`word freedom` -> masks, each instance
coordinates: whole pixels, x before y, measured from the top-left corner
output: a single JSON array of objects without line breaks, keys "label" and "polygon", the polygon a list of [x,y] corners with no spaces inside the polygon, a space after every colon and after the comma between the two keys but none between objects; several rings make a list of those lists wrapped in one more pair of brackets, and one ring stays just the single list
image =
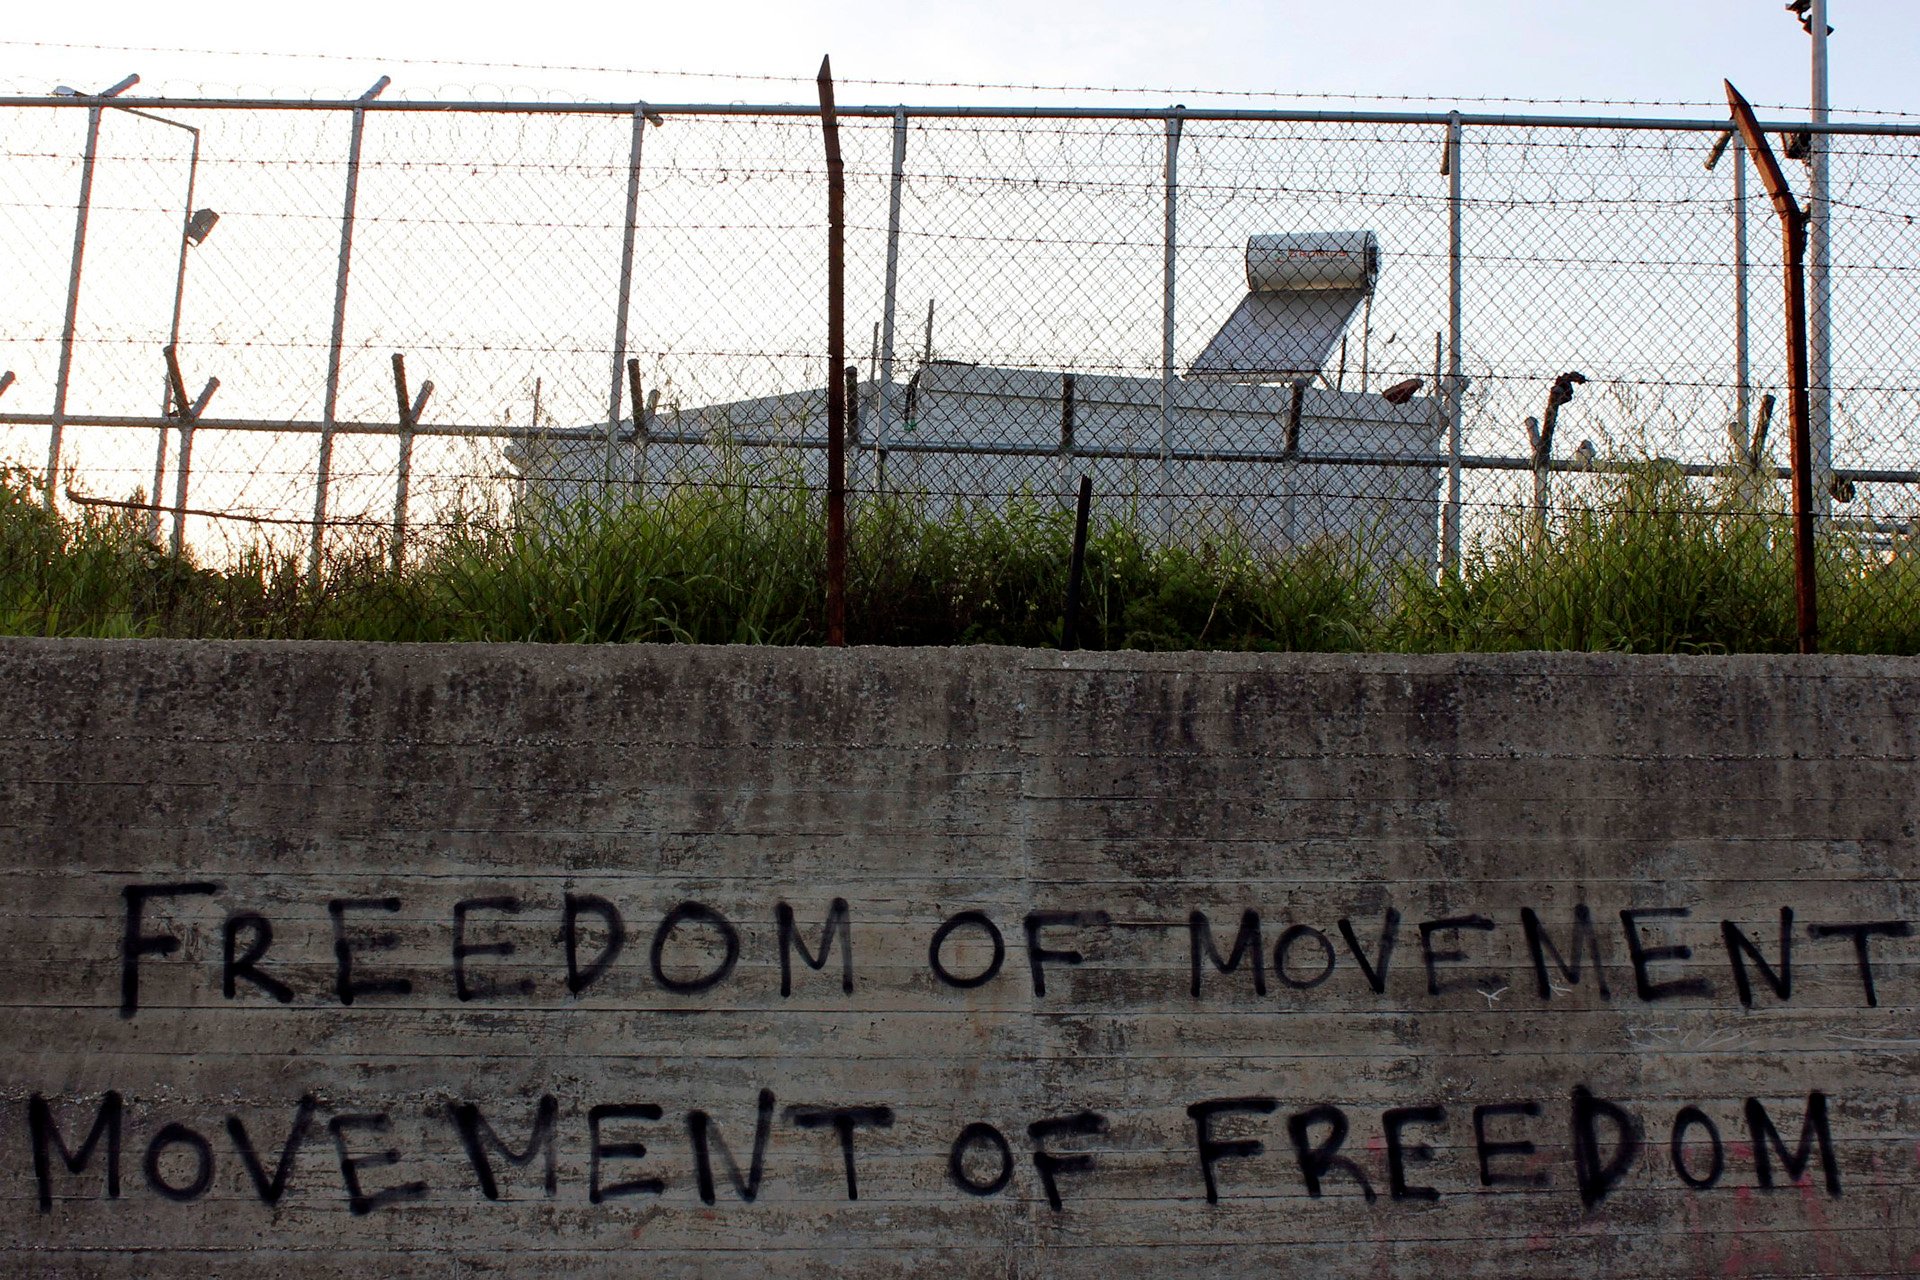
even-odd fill
[{"label": "word freedom", "polygon": [[[1296,921],[1274,931],[1250,908],[1227,930],[1196,909],[1184,922],[1131,923],[1178,937],[1190,997],[1197,1002],[1234,980],[1265,996],[1271,986],[1313,991],[1347,967],[1376,995],[1387,996],[1396,958],[1411,946],[1417,953],[1417,987],[1431,997],[1468,986],[1469,941],[1503,928],[1520,930],[1540,1001],[1588,980],[1602,1000],[1615,994],[1607,973],[1630,974],[1632,995],[1646,1003],[1732,994],[1746,1008],[1760,997],[1791,1001],[1796,949],[1810,944],[1853,962],[1861,1004],[1877,1008],[1876,943],[1913,937],[1909,921],[1891,919],[1797,922],[1793,907],[1780,907],[1777,936],[1755,937],[1733,920],[1694,921],[1689,907],[1663,906],[1620,910],[1615,927],[1581,903],[1556,927],[1529,906],[1505,922],[1477,913],[1407,922],[1393,907],[1371,921],[1340,917],[1330,930]],[[380,924],[404,911],[400,897],[328,898],[333,954],[331,991],[299,993],[276,972],[275,931],[270,917],[251,909],[228,910],[220,922],[219,984],[225,999],[262,995],[286,1005],[302,994],[344,1004],[414,995],[413,978],[379,972],[379,952],[395,950],[399,938]],[[741,928],[721,910],[695,900],[667,906],[652,922],[645,964],[655,986],[672,995],[696,997],[731,980],[744,949]],[[519,944],[487,933],[488,925],[533,914],[517,895],[460,899],[452,907],[447,954],[451,992],[461,1002],[532,996],[536,982],[494,983],[485,976],[486,965],[517,954]],[[571,997],[586,993],[622,962],[633,934],[625,911],[606,897],[568,892],[559,904],[554,974]],[[984,910],[968,909],[930,924],[925,952],[926,968],[939,987],[963,992],[1008,979],[1008,931]],[[223,886],[210,881],[129,884],[123,888],[120,1014],[130,1019],[139,1012],[142,965],[182,949],[178,934],[149,927],[149,905],[218,896]],[[817,930],[805,930],[790,903],[778,901],[773,912],[781,997],[794,994],[796,958],[809,969],[825,970],[837,952],[840,990],[856,991],[856,916],[845,899],[834,898]],[[1105,909],[1029,911],[1013,926],[1024,947],[1025,980],[1035,998],[1046,997],[1049,967],[1083,965],[1098,933],[1119,926]],[[1719,985],[1690,965],[1701,936],[1725,956],[1727,982]],[[691,966],[668,958],[684,951],[696,955]],[[1686,928],[1694,929],[1694,943],[1679,940]]]}]

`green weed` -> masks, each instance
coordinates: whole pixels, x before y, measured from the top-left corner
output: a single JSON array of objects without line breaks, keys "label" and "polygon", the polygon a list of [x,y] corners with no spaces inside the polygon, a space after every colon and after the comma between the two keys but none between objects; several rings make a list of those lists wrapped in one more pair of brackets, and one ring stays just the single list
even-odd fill
[{"label": "green weed", "polygon": [[[509,517],[473,511],[418,532],[403,571],[378,537],[336,545],[316,582],[298,549],[260,539],[219,565],[169,556],[146,536],[144,515],[100,508],[47,512],[31,472],[0,470],[0,633],[34,635],[492,641],[820,644],[825,637],[822,505],[794,468],[724,461],[713,475],[653,488],[644,499],[604,511],[586,505]],[[1796,642],[1790,527],[1769,486],[1689,480],[1668,464],[1646,463],[1596,485],[1586,498],[1557,509],[1545,533],[1524,518],[1484,526],[1453,575],[1380,563],[1359,547],[1329,541],[1275,553],[1230,524],[1163,541],[1118,503],[1093,523],[1077,635],[1086,648],[1371,651],[1568,649],[1687,653],[1792,650]],[[938,506],[913,495],[857,495],[850,505],[848,639],[869,644],[1060,644],[1073,516],[1048,497]],[[1920,653],[1920,549],[1911,538],[1875,546],[1835,533],[1818,546],[1823,649],[1847,652]]]}]

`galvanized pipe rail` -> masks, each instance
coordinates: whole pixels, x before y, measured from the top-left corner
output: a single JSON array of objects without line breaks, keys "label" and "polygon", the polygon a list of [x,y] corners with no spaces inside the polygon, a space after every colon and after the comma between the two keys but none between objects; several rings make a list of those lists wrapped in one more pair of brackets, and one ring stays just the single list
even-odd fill
[{"label": "galvanized pipe rail", "polygon": [[[1445,470],[1453,461],[1446,452],[1426,455],[1382,452],[1308,452],[1282,449],[1176,449],[1168,456],[1175,462],[1218,462],[1255,464],[1352,465]],[[980,443],[896,440],[886,446],[887,453],[1050,459],[1156,461],[1163,455],[1157,445],[1128,447],[1077,446],[1064,455],[1058,444]],[[650,446],[710,446],[723,443],[738,448],[825,450],[830,446],[826,436],[661,431],[653,426],[644,435]],[[603,441],[597,429],[543,428],[494,424],[418,424],[411,429],[414,437],[486,438],[571,441],[585,445]],[[1555,473],[1627,474],[1650,465],[1669,466],[1682,475],[1699,478],[1756,474],[1746,468],[1728,463],[1583,461],[1564,458],[1546,460],[1546,470]],[[314,420],[224,419],[205,418],[195,422],[198,431],[318,433],[325,425]],[[1835,468],[1831,474],[1837,479],[1865,483],[1920,484],[1920,468]],[[1460,454],[1462,470],[1534,473],[1537,464],[1530,455]],[[104,414],[67,416],[68,426],[154,430],[161,422],[151,417]],[[398,436],[403,429],[395,423],[342,420],[331,425],[334,435]],[[0,426],[45,426],[48,414],[0,413]],[[1760,467],[1757,474],[1780,480],[1792,478],[1788,466]]]}]

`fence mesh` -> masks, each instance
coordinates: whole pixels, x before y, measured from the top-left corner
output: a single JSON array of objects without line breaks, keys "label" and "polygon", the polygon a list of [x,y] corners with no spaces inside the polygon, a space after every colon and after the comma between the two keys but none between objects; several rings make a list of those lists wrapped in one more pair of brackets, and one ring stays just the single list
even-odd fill
[{"label": "fence mesh", "polygon": [[[1058,641],[1077,484],[1092,477],[1094,528],[1083,643],[1774,648],[1794,642],[1780,226],[1750,161],[1710,122],[1520,122],[1442,117],[1045,112],[1013,117],[907,109],[844,114],[848,426],[855,639]],[[7,478],[0,617],[7,631],[811,640],[821,636],[826,423],[827,179],[819,117],[770,109],[492,109],[452,102],[364,110],[94,101],[0,107],[0,236],[7,248],[0,447]],[[1824,634],[1834,647],[1920,649],[1920,236],[1920,135],[1861,130],[1774,138],[1800,191],[1824,154],[1827,268],[1814,276],[1814,440]],[[1258,244],[1365,261],[1359,276],[1249,289]]]}]

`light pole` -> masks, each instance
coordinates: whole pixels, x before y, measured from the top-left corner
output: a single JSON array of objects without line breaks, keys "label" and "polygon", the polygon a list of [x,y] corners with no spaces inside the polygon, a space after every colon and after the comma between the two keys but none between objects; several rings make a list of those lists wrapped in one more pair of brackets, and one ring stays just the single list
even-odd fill
[{"label": "light pole", "polygon": [[1749,302],[1746,191],[1746,148],[1736,129],[1722,135],[1713,146],[1704,167],[1711,172],[1730,148],[1734,154],[1732,186],[1735,368],[1735,415],[1740,441],[1752,440],[1749,338]]},{"label": "light pole", "polygon": [[[200,130],[196,127],[135,108],[121,108],[130,114],[188,132],[192,140],[168,341],[168,347],[177,347],[180,333],[186,268],[190,248],[203,243],[219,216],[211,209],[194,210],[194,199],[201,140]],[[153,484],[148,525],[148,537],[157,538],[160,515],[161,494],[165,476],[167,453],[167,427],[163,421],[158,430]],[[170,383],[163,379],[162,418],[167,417],[171,401]]]},{"label": "light pole", "polygon": [[1809,191],[1807,206],[1808,322],[1808,367],[1810,402],[1810,450],[1815,482],[1814,502],[1820,515],[1831,513],[1830,479],[1832,467],[1831,416],[1831,309],[1829,211],[1829,137],[1819,128],[1829,123],[1828,0],[1790,0],[1785,7],[1799,18],[1811,41],[1811,123],[1817,127],[1810,134],[1808,151]]}]

